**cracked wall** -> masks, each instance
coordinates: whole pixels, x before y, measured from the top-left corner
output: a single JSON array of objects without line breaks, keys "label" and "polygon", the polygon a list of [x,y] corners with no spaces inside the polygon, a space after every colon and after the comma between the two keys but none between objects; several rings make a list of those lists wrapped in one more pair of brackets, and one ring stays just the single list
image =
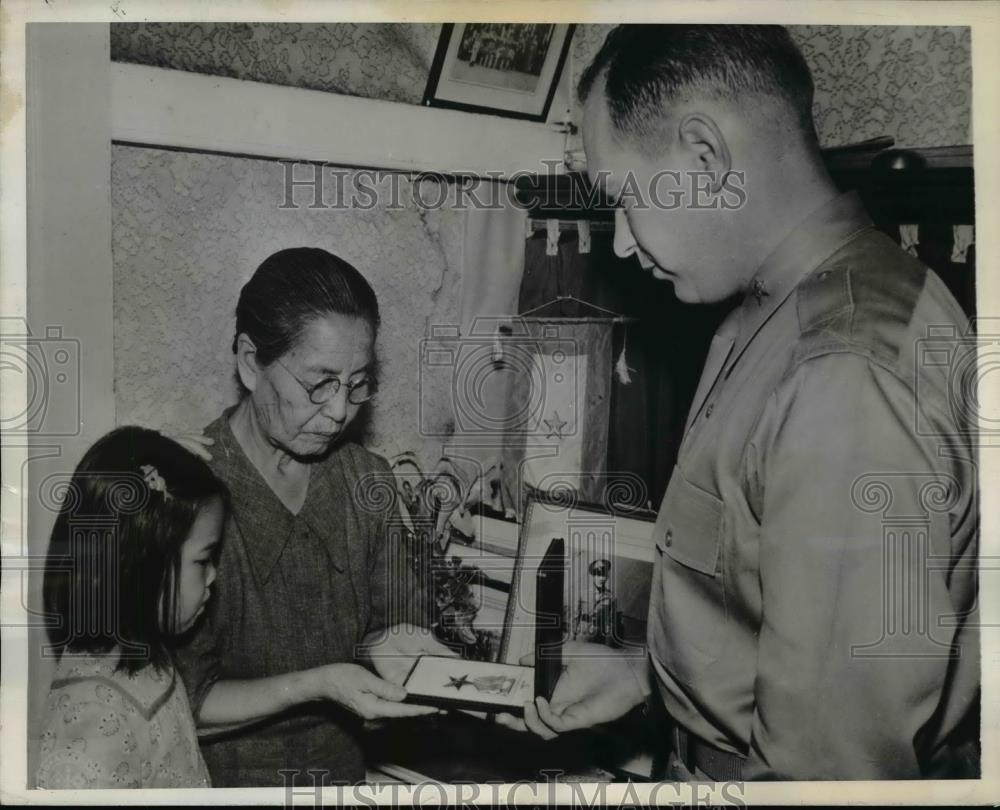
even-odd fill
[{"label": "cracked wall", "polygon": [[[423,178],[419,187],[400,175],[395,195],[389,195],[388,179],[379,186],[380,200],[399,197],[399,211],[381,203],[372,208],[310,209],[312,190],[296,190],[297,209],[282,209],[285,167],[278,162],[116,145],[112,149],[112,243],[114,270],[114,332],[115,388],[118,424],[194,429],[202,428],[238,398],[231,347],[237,293],[259,263],[274,251],[293,246],[319,246],[343,257],[362,270],[377,292],[383,317],[377,349],[381,365],[381,388],[370,417],[366,444],[387,456],[411,449],[429,466],[440,452],[440,440],[423,442],[418,434],[418,361],[421,342],[429,323],[459,323],[464,214],[454,206],[455,188]],[[425,404],[425,414],[440,421],[450,416],[446,388],[438,384]],[[419,206],[414,200],[436,201],[443,196],[442,206]],[[353,172],[347,172],[346,187],[352,187]]]}]

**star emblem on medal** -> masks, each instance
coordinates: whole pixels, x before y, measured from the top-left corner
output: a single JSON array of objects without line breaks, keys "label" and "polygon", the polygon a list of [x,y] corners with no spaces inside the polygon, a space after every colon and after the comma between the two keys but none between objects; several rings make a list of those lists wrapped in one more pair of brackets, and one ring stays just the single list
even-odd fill
[{"label": "star emblem on medal", "polygon": [[457,690],[460,690],[463,686],[470,685],[469,676],[467,675],[463,675],[460,677],[455,677],[449,676],[449,683],[444,685],[446,687],[453,687]]}]

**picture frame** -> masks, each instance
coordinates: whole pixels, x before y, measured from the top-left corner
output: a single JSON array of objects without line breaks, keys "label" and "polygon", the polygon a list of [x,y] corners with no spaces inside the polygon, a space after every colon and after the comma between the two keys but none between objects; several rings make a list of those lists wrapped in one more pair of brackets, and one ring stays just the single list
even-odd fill
[{"label": "picture frame", "polygon": [[625,654],[645,655],[646,626],[655,548],[653,534],[655,514],[646,510],[622,510],[569,497],[566,492],[552,493],[530,490],[527,496],[500,651],[499,662],[516,664],[533,651],[536,612],[534,584],[538,569],[551,540],[558,537],[565,538],[564,641],[584,641],[613,647]]},{"label": "picture frame", "polygon": [[453,536],[445,552],[445,562],[456,570],[452,580],[457,588],[465,590],[463,597],[455,600],[455,609],[449,612],[450,619],[442,622],[438,632],[446,636],[441,640],[457,649],[464,660],[499,661],[517,553],[519,531],[517,522],[481,516],[475,518],[477,530],[470,543],[461,542]]},{"label": "picture frame", "polygon": [[532,635],[535,655],[535,665],[518,665],[486,660],[428,655],[418,657],[411,668],[404,684],[408,694],[406,699],[411,702],[475,712],[493,713],[501,711],[522,715],[524,703],[540,696],[550,699],[561,673],[561,649],[563,637],[563,584],[565,573],[565,545],[562,538],[551,540],[535,576],[535,601],[538,606],[536,630]]},{"label": "picture frame", "polygon": [[537,23],[445,23],[442,28],[423,99],[424,105],[540,122],[546,121],[566,59],[574,28],[573,24]]}]

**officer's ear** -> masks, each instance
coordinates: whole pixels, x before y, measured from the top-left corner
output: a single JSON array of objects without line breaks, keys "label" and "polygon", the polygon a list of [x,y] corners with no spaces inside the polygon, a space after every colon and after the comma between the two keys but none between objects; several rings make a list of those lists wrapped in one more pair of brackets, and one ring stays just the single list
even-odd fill
[{"label": "officer's ear", "polygon": [[705,113],[694,113],[686,116],[678,123],[679,146],[690,158],[689,165],[693,165],[696,170],[711,173],[711,181],[706,185],[712,193],[717,193],[721,190],[726,176],[732,167],[730,151],[722,131],[713,118]]}]

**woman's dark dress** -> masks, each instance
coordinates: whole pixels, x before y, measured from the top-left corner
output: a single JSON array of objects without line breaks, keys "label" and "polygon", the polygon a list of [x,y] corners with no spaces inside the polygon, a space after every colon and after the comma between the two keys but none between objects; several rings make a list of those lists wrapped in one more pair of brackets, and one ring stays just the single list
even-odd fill
[{"label": "woman's dark dress", "polygon": [[[287,510],[241,449],[228,425],[228,411],[204,431],[214,439],[212,469],[231,489],[232,515],[227,522],[213,598],[205,618],[176,657],[196,718],[208,689],[218,680],[267,677],[333,663],[355,661],[356,646],[368,632],[403,619],[408,575],[388,548],[400,546],[396,504],[390,469],[384,459],[348,442],[311,468],[306,503],[296,516]],[[308,769],[326,769],[326,782],[363,780],[365,771],[359,739],[360,719],[327,701],[305,704],[260,724],[201,741],[214,786],[284,786],[296,770],[295,785],[313,786]],[[399,585],[390,595],[387,582]]]}]

